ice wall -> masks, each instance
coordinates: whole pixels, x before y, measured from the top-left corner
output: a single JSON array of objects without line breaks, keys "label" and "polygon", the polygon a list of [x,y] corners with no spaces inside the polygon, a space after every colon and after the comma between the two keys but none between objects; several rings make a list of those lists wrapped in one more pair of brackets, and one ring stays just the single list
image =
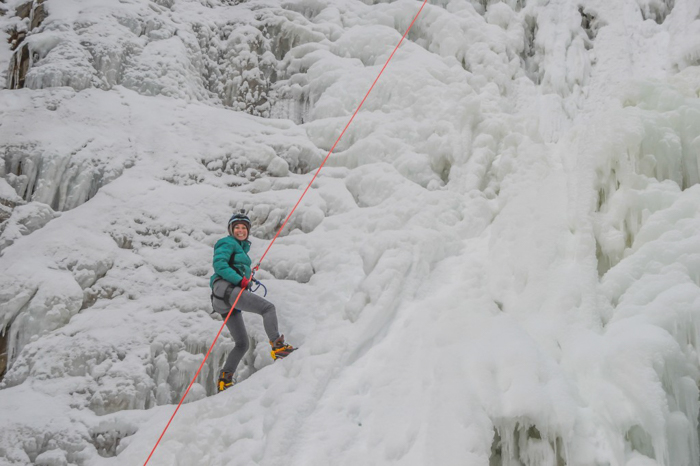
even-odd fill
[{"label": "ice wall", "polygon": [[597,237],[600,251],[599,263],[601,274],[635,248],[635,240],[639,230],[651,215],[658,211],[669,207],[679,193],[698,184],[700,175],[698,156],[700,152],[700,109],[695,91],[684,82],[686,78],[692,78],[694,73],[689,70],[676,78],[677,86],[649,85],[641,86],[625,98],[625,107],[605,115],[592,131],[598,134],[617,133],[616,137],[603,137],[604,143],[595,147],[598,161],[596,165],[598,198],[597,217]]},{"label": "ice wall", "polygon": [[[698,209],[698,30],[700,7],[695,1],[497,1],[431,0],[258,275],[270,288],[286,336],[301,349],[285,362],[272,366],[260,321],[248,320],[251,345],[232,392],[210,397],[220,362],[233,343],[225,331],[152,464],[422,464],[691,466],[698,463]],[[0,170],[0,321],[8,368],[0,386],[0,411],[14,413],[0,420],[0,455],[13,464],[136,464],[144,460],[222,322],[208,316],[209,255],[232,209],[249,208],[253,222],[254,258],[260,255],[333,143],[417,10],[420,2],[301,1],[275,2],[47,0],[3,3],[2,27],[13,41],[6,50],[8,89],[0,91]],[[32,25],[33,11],[40,7],[46,16]],[[30,415],[37,405],[45,413],[40,422]]]},{"label": "ice wall", "polygon": [[269,116],[277,95],[273,87],[280,71],[278,61],[296,44],[324,40],[323,28],[310,23],[303,15],[290,9],[274,8],[275,2],[260,2],[264,9],[222,8],[220,3],[178,2],[144,2],[126,5],[113,5],[106,11],[99,2],[85,4],[71,0],[55,0],[49,3],[31,2],[16,6],[16,18],[22,18],[27,10],[32,15],[10,27],[17,38],[13,43],[7,87],[39,89],[66,86],[79,90],[94,87],[107,90],[120,85],[146,95],[165,95],[211,102],[256,115]]},{"label": "ice wall", "polygon": [[[182,395],[220,322],[208,316],[208,279],[211,250],[231,209],[239,202],[225,193],[233,186],[248,186],[257,179],[263,182],[258,191],[265,190],[265,178],[306,171],[320,162],[320,154],[288,121],[261,125],[230,112],[188,105],[173,113],[172,100],[165,100],[162,107],[154,107],[130,91],[106,95],[90,91],[55,93],[44,91],[7,96],[7,114],[21,126],[21,115],[28,107],[53,105],[63,121],[75,124],[75,132],[67,125],[51,147],[71,146],[74,138],[94,137],[100,154],[91,153],[90,161],[125,167],[120,176],[104,186],[89,201],[59,215],[38,200],[15,207],[3,233],[6,246],[2,254],[2,332],[11,369],[2,380],[4,391],[11,393],[23,392],[36,379],[67,395],[78,405],[100,416],[170,404]],[[3,456],[15,461],[40,462],[49,451],[63,451],[68,461],[86,461],[75,452],[88,446],[94,454],[114,455],[121,437],[135,433],[132,421],[94,419],[64,438],[61,427],[3,425]],[[214,374],[232,343],[225,334],[191,395],[193,400],[212,394]],[[280,221],[279,215],[290,202],[270,199],[271,208],[264,212],[262,198],[256,204],[256,235],[265,236]],[[273,273],[282,279],[308,280],[308,268],[291,253],[279,254]],[[239,379],[270,362],[262,356],[269,354],[257,342],[267,344],[259,329],[253,327],[254,351],[245,360]],[[320,209],[300,208],[301,218],[289,224],[308,232],[318,226]],[[37,147],[50,146],[39,134],[25,134],[8,125],[4,135],[10,140],[30,139]],[[171,293],[153,283],[160,274],[179,276],[169,286]],[[195,207],[217,192],[206,204],[216,203],[219,214]],[[28,255],[22,252],[25,241],[42,245]],[[43,228],[35,228],[45,212],[50,220]],[[203,217],[196,221],[191,217],[192,208],[201,210]],[[178,214],[177,197],[189,206]],[[86,315],[85,327],[69,329]],[[19,205],[23,202],[8,184],[7,188]],[[124,306],[114,312],[106,310],[119,301]],[[25,440],[13,437],[21,431],[29,432]],[[61,377],[71,377],[76,384],[65,385]],[[85,106],[112,111],[91,113]],[[162,126],[163,115],[171,115],[169,122]],[[54,440],[48,444],[42,440],[47,435]],[[181,269],[180,262],[190,262],[190,266]],[[295,182],[283,189],[297,189]],[[129,145],[124,149],[116,138]],[[127,206],[115,207],[130,199]],[[180,127],[173,133],[167,127]]]}]

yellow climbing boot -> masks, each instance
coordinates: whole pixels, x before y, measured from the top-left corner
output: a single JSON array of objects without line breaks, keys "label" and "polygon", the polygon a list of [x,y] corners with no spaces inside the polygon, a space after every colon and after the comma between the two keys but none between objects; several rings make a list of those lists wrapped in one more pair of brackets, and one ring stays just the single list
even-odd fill
[{"label": "yellow climbing boot", "polygon": [[217,385],[217,394],[233,386],[235,382],[233,380],[233,373],[221,371],[219,379]]},{"label": "yellow climbing boot", "polygon": [[272,348],[271,355],[274,360],[283,358],[287,356],[296,349],[290,345],[286,344],[284,340],[284,336],[280,335],[276,340],[270,342]]}]

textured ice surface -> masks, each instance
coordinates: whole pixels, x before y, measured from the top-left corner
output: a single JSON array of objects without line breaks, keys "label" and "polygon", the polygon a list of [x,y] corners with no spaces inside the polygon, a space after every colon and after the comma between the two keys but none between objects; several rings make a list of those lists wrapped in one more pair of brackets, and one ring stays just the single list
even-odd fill
[{"label": "textured ice surface", "polygon": [[[153,458],[151,465],[395,464],[695,466],[699,463],[698,428],[700,286],[700,99],[700,4],[693,0],[529,1],[431,0],[257,274],[268,287],[287,339],[301,349],[273,366],[260,319],[245,317],[252,342],[232,390],[213,397],[215,375],[233,343],[226,330]],[[109,1],[46,0],[47,18],[33,30],[16,13],[21,1],[3,3],[2,30],[25,28],[32,53],[24,90],[0,90],[0,330],[9,365],[0,386],[0,446],[0,457],[11,464],[142,465],[222,323],[208,314],[211,251],[233,209],[248,208],[252,221],[253,259],[258,259],[352,114],[421,4],[412,0],[387,2],[316,0],[226,2],[214,0]],[[0,62],[9,64],[10,51],[2,40]]]}]

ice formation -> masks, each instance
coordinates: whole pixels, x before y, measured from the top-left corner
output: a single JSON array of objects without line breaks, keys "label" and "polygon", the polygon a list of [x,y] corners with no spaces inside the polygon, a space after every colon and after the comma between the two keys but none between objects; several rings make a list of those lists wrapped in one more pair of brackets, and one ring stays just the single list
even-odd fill
[{"label": "ice formation", "polygon": [[[301,349],[273,366],[261,322],[248,318],[251,344],[233,389],[213,397],[215,375],[233,343],[226,330],[149,465],[296,465],[359,464],[533,466],[567,465],[694,466],[700,463],[698,432],[700,360],[700,4],[695,0],[431,0],[265,261],[257,277],[266,283],[286,337]],[[4,0],[0,6],[0,248],[0,464],[45,466],[143,464],[222,323],[208,313],[211,251],[233,209],[247,208],[253,221],[253,259],[260,257],[422,4],[418,1],[320,0]]]}]

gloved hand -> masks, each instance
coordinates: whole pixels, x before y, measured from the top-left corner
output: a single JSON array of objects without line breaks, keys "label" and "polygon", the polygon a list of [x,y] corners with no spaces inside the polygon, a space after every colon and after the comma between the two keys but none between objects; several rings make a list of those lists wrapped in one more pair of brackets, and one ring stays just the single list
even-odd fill
[{"label": "gloved hand", "polygon": [[247,289],[250,283],[250,281],[247,277],[243,277],[239,285],[242,289]]}]

